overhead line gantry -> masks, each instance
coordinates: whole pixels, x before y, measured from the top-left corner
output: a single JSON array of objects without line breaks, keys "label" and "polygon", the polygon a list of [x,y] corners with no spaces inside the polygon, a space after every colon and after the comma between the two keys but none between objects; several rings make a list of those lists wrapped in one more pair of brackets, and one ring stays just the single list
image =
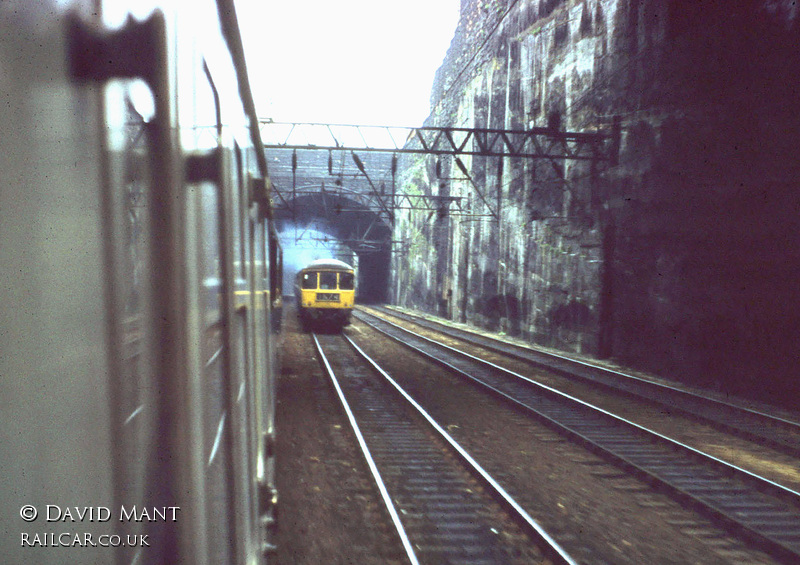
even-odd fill
[{"label": "overhead line gantry", "polygon": [[[484,187],[477,186],[460,157],[517,158],[543,160],[551,163],[555,171],[563,171],[563,160],[590,162],[593,178],[598,174],[600,163],[616,165],[620,143],[620,121],[615,118],[609,128],[578,132],[569,132],[550,127],[535,127],[517,130],[456,127],[409,127],[260,121],[261,135],[268,157],[272,157],[269,167],[278,201],[277,208],[293,215],[293,201],[300,195],[321,194],[323,199],[334,190],[344,193],[342,185],[346,177],[350,188],[346,191],[349,198],[373,209],[391,225],[397,208],[476,215],[461,208],[460,197],[445,195],[416,195],[397,193],[395,185],[398,155],[451,156],[463,176],[461,180],[470,182],[479,198],[485,203],[492,217],[499,221],[500,191],[498,187],[498,201],[493,208],[486,196]],[[297,152],[328,152],[327,167],[324,159],[314,158],[301,166]],[[388,194],[382,181],[386,181],[391,174],[391,188]],[[340,163],[334,167],[333,154],[341,154]],[[359,156],[368,153],[383,155],[363,159]],[[301,167],[301,182],[298,188],[298,171]],[[338,208],[337,213],[350,211]]]},{"label": "overhead line gantry", "polygon": [[615,122],[610,132],[567,132],[545,127],[535,127],[523,130],[451,127],[420,127],[416,128],[387,126],[276,122],[266,120],[261,122],[261,133],[266,149],[283,149],[370,152],[386,152],[399,154],[458,155],[473,155],[489,157],[518,157],[539,159],[604,160],[615,161],[619,143],[619,123]]}]

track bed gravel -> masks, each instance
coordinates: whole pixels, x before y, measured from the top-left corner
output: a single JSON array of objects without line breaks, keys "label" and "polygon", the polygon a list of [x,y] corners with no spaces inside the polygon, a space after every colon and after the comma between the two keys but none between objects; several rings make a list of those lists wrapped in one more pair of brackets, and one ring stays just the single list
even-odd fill
[{"label": "track bed gravel", "polygon": [[[749,548],[703,518],[546,429],[517,414],[498,408],[498,402],[481,395],[437,367],[415,357],[407,348],[387,341],[359,322],[345,330],[402,383],[521,503],[581,563],[604,564],[772,564],[770,557]],[[283,368],[278,387],[278,484],[280,501],[277,561],[282,564],[404,563],[400,548],[341,413],[311,349],[308,335],[300,332],[291,310],[285,320]]]}]

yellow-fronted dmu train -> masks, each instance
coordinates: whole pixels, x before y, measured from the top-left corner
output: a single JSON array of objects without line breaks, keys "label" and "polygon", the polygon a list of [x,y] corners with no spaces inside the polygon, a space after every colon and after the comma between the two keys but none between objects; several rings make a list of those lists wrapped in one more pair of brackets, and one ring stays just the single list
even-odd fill
[{"label": "yellow-fronted dmu train", "polygon": [[349,264],[334,259],[319,259],[311,262],[297,273],[295,281],[295,295],[297,302],[298,313],[303,328],[320,327],[339,329],[349,324],[355,301],[355,271]]}]

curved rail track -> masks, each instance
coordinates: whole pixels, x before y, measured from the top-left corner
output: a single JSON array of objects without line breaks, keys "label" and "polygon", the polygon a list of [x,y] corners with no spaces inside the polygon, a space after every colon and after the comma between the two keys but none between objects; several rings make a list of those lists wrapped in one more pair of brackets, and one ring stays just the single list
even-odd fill
[{"label": "curved rail track", "polygon": [[781,561],[792,563],[800,562],[800,493],[704,453],[618,416],[521,375],[415,333],[370,314],[368,322],[360,312],[359,318],[374,328],[461,376],[485,390],[506,400],[519,409],[529,413],[565,435],[714,519],[730,531]]},{"label": "curved rail track", "polygon": [[[384,371],[347,337],[315,334],[314,339],[321,361],[339,397],[411,563],[462,563],[469,564],[528,563],[532,559],[561,564],[576,563],[503,489],[488,473],[484,470]],[[528,555],[520,554],[519,546],[531,546],[531,539],[543,554],[531,547]],[[499,534],[520,527],[518,536]],[[387,385],[395,394],[387,395]],[[482,491],[490,493],[489,499]]]}]

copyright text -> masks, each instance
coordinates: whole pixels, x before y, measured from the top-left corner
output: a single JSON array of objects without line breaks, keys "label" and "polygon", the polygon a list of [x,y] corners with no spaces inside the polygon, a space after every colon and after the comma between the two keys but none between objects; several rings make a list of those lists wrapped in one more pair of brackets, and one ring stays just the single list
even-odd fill
[{"label": "copyright text", "polygon": [[[58,505],[47,504],[45,508],[44,517],[46,522],[108,522],[115,519],[121,522],[177,522],[180,510],[179,506],[147,507],[134,505],[127,507],[123,505],[116,511],[104,506],[84,506],[62,507]],[[32,505],[25,505],[20,510],[20,517],[26,522],[32,522],[41,516],[38,508]]]}]

